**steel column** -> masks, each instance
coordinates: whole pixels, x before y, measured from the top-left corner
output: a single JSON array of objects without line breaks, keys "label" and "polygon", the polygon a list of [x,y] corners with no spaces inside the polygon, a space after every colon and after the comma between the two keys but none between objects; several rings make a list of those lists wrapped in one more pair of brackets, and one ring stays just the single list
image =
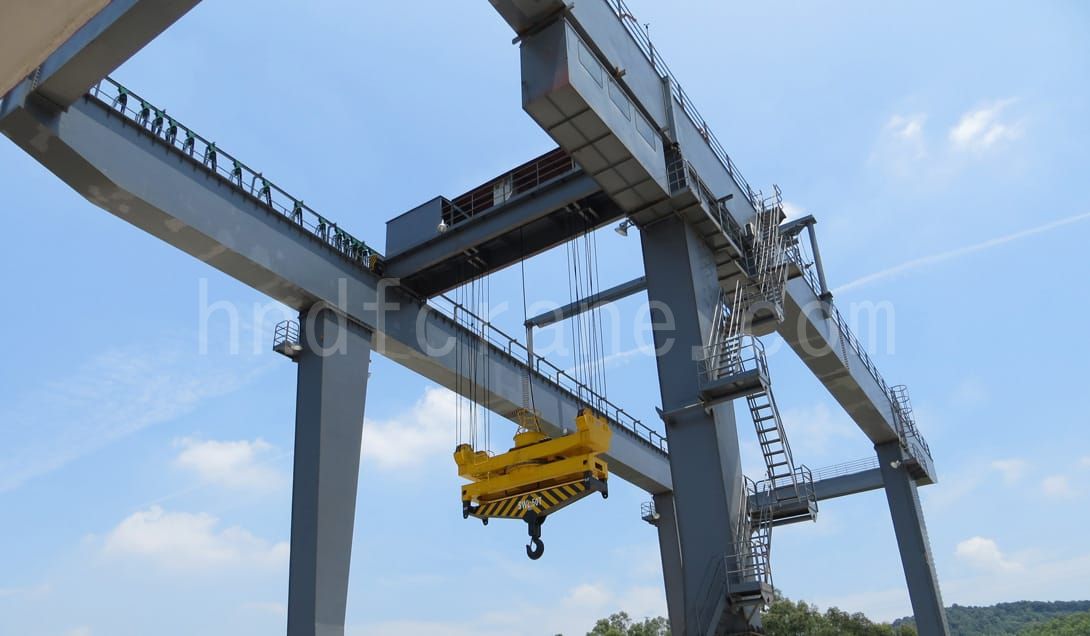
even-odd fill
[{"label": "steel column", "polygon": [[921,504],[915,483],[903,465],[904,457],[899,440],[875,446],[879,459],[885,490],[918,631],[923,636],[943,636],[950,634],[928,537]]},{"label": "steel column", "polygon": [[653,501],[658,518],[655,523],[658,536],[668,612],[672,633],[685,634],[685,612],[682,558],[673,493],[665,492],[654,496]]},{"label": "steel column", "polygon": [[303,348],[298,358],[298,373],[287,632],[289,636],[343,636],[360,456],[365,397],[371,348],[371,333],[327,309],[313,309],[300,317]]},{"label": "steel column", "polygon": [[[664,418],[666,422],[677,525],[681,549],[685,625],[691,634],[708,627],[697,623],[712,620],[704,606],[722,604],[723,598],[708,598],[708,591],[714,587],[715,569],[734,549],[743,485],[733,407],[729,402],[708,412],[700,403],[698,395],[698,361],[710,329],[719,293],[712,254],[693,229],[677,218],[668,218],[643,229],[641,234]],[[749,626],[740,615],[727,621],[728,628],[741,632]]]}]

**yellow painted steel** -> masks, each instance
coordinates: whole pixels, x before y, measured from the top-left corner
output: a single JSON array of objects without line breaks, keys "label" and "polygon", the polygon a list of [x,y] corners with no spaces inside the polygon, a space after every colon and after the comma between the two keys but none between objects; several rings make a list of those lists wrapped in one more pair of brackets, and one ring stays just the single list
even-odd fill
[{"label": "yellow painted steel", "polygon": [[[608,464],[598,456],[608,450],[612,433],[606,421],[585,408],[576,419],[576,432],[552,439],[540,432],[533,417],[520,418],[521,427],[514,437],[514,447],[505,453],[493,456],[483,451],[476,451],[468,444],[459,445],[454,453],[459,475],[471,482],[462,487],[463,505],[478,504],[471,514],[480,517],[521,518],[529,509],[541,513],[561,506],[575,495],[587,491],[588,478],[604,483],[608,476]],[[547,505],[548,500],[557,502]]]},{"label": "yellow painted steel", "polygon": [[583,480],[483,503],[470,514],[477,518],[499,518],[522,519],[530,512],[540,515],[544,515],[595,491],[590,489],[584,479]]}]

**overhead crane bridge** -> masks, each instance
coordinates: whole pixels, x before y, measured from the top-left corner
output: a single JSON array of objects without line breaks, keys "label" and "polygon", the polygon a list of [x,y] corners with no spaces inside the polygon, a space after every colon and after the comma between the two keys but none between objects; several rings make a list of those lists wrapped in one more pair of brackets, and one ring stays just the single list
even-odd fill
[{"label": "overhead crane bridge", "polygon": [[[18,50],[1,70],[0,131],[95,205],[299,311],[300,322],[278,326],[273,347],[298,363],[298,378],[288,621],[289,636],[343,634],[364,402],[372,349],[514,421],[524,412],[524,389],[535,392],[535,422],[544,437],[563,437],[577,420],[602,423],[609,435],[579,451],[601,456],[611,472],[651,494],[639,515],[657,529],[673,634],[759,634],[761,611],[771,598],[772,528],[815,518],[820,501],[881,488],[887,496],[916,621],[923,635],[949,633],[916,487],[936,481],[931,452],[916,426],[906,389],[888,384],[836,308],[825,279],[812,217],[785,222],[779,188],[766,195],[750,187],[622,0],[489,0],[515,33],[521,53],[524,109],[560,146],[460,196],[436,198],[389,221],[384,254],[201,135],[147,98],[106,76],[195,5],[197,0],[86,0],[72,4],[70,15],[44,15],[18,0],[37,27],[10,45]],[[645,275],[528,321],[526,341],[507,335],[444,294],[464,284],[573,239],[581,231],[617,223],[639,230]],[[635,293],[643,293],[674,314],[674,330],[655,325],[661,423],[644,424],[587,384],[532,351],[532,330]],[[775,398],[771,374],[760,337],[777,332],[876,446],[874,458],[814,471],[795,460]],[[745,399],[765,462],[765,474],[758,479],[742,476],[733,404]],[[467,391],[467,341],[494,381]],[[501,509],[467,507],[476,516]]]}]

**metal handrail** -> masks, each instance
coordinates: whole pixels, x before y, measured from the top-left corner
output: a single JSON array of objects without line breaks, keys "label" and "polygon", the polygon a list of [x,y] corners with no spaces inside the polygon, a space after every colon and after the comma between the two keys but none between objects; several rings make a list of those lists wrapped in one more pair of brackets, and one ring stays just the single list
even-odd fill
[{"label": "metal handrail", "polygon": [[686,115],[696,128],[742,192],[756,209],[760,203],[758,193],[753,190],[737,168],[730,156],[716,137],[692,101],[684,91],[675,75],[654,48],[647,33],[641,29],[638,21],[624,0],[606,0],[618,19],[662,79],[669,80],[673,96],[677,99]]},{"label": "metal handrail", "polygon": [[255,170],[182,124],[165,110],[153,105],[110,77],[106,77],[90,89],[89,95],[110,111],[118,114],[188,158],[195,164],[224,180],[247,197],[279,213],[349,259],[373,271],[378,269],[382,260],[381,253],[343,230],[335,223],[313,210],[300,199],[293,196]]},{"label": "metal handrail", "polygon": [[[545,183],[574,172],[578,167],[571,156],[561,149],[557,149],[509,171],[461,195],[448,200],[444,199],[442,212],[444,221],[453,226],[519,195],[536,188]],[[498,189],[503,198],[497,197]]]},{"label": "metal handrail", "polygon": [[[109,111],[120,115],[237,189],[243,194],[280,213],[343,255],[373,271],[381,265],[380,253],[349,234],[302,202],[236,158],[181,124],[176,119],[108,76],[93,87],[88,95]],[[637,437],[664,453],[668,452],[666,438],[541,356],[534,354],[533,370],[589,406],[593,406]],[[488,339],[514,357],[518,349],[525,361],[529,356],[524,345],[445,296],[442,297],[457,308],[446,315],[458,322],[460,314],[485,327]],[[559,160],[527,177],[531,181],[553,178],[565,172],[565,161]],[[434,309],[440,309],[436,304],[429,304]]]},{"label": "metal handrail", "polygon": [[814,480],[820,480],[833,478],[879,468],[879,461],[876,455],[864,458],[850,461],[830,466],[818,468],[813,471],[813,476]]},{"label": "metal handrail", "polygon": [[[879,386],[890,402],[892,407],[896,401],[890,387],[858,339],[848,326],[846,321],[836,306],[831,301],[824,303],[830,318],[837,328],[839,336],[856,354],[872,377]],[[800,250],[796,249],[787,250],[788,255],[803,274],[803,278],[816,296],[820,297],[822,293],[820,284],[816,276],[804,261]]]},{"label": "metal handrail", "polygon": [[912,438],[920,445],[930,459],[931,453],[929,446],[920,433],[916,425],[908,392],[907,385],[896,385],[891,391],[895,411],[900,429],[899,433],[904,440]]},{"label": "metal handrail", "polygon": [[814,490],[813,483],[815,478],[813,472],[805,465],[796,466],[791,474],[775,478],[766,478],[756,483],[756,492],[761,493],[770,493],[779,488],[791,486],[797,489],[798,498],[805,500],[814,498]]},{"label": "metal handrail", "polygon": [[707,381],[713,381],[726,375],[738,374],[756,369],[763,375],[767,376],[768,370],[763,344],[758,337],[743,333],[729,337],[726,342],[709,345],[704,348],[704,357],[701,362],[702,372]]},{"label": "metal handrail", "polygon": [[[604,416],[614,421],[635,437],[665,454],[669,452],[666,437],[642,422],[539,354],[533,353],[531,369],[539,375],[573,397],[576,401],[595,409]],[[523,365],[532,357],[524,344],[446,295],[442,294],[429,301],[428,307],[459,325],[482,334],[484,338]]]},{"label": "metal handrail", "polygon": [[656,519],[657,511],[654,501],[645,501],[641,503],[641,519],[648,520]]},{"label": "metal handrail", "polygon": [[274,333],[273,342],[274,348],[285,343],[300,343],[300,326],[298,322],[294,320],[284,320],[277,324],[274,329]]}]

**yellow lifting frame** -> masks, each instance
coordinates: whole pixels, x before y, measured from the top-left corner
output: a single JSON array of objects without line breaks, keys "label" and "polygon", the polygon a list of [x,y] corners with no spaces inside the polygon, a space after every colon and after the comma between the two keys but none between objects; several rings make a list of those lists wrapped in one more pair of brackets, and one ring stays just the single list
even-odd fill
[{"label": "yellow lifting frame", "polygon": [[612,433],[606,421],[585,408],[576,419],[576,432],[556,438],[549,438],[537,431],[529,430],[520,431],[515,437],[515,447],[503,454],[491,456],[482,451],[475,451],[467,444],[459,445],[454,454],[460,476],[473,482],[462,487],[462,501],[485,502],[517,494],[528,489],[535,489],[577,480],[589,475],[604,482],[608,475],[608,466],[598,455],[609,450]]},{"label": "yellow lifting frame", "polygon": [[531,539],[526,551],[530,559],[539,559],[545,547],[540,538],[541,525],[548,515],[596,491],[607,498],[608,465],[599,455],[609,449],[612,433],[606,420],[585,407],[576,418],[576,432],[552,439],[540,432],[535,414],[523,411],[519,413],[520,428],[514,437],[515,446],[507,452],[493,456],[484,451],[476,451],[468,444],[459,444],[454,453],[459,475],[471,482],[462,487],[463,517],[475,516],[487,524],[489,518],[517,518],[526,521]]}]

